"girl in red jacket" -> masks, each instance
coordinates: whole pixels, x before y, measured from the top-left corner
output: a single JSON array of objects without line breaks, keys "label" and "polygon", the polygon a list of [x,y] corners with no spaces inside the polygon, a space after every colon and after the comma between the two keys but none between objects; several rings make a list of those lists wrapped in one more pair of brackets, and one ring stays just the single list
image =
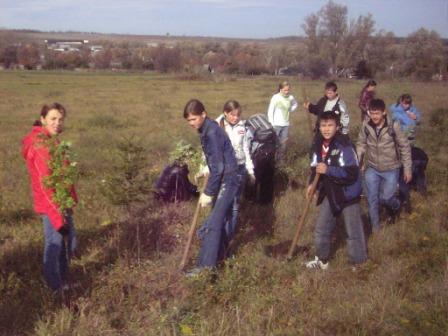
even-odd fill
[{"label": "girl in red jacket", "polygon": [[[68,277],[68,255],[74,251],[76,243],[75,231],[72,219],[72,212],[70,208],[61,209],[60,205],[55,202],[54,198],[55,190],[47,186],[48,177],[51,173],[49,166],[52,158],[50,145],[59,146],[57,136],[62,132],[66,111],[62,104],[54,103],[50,105],[43,105],[40,115],[40,119],[35,122],[31,131],[23,140],[22,147],[22,153],[26,163],[30,177],[35,211],[42,217],[44,229],[44,237],[45,241],[43,261],[44,265],[44,278],[50,288],[55,291],[68,289],[67,281]],[[76,193],[73,186],[69,186],[69,194],[74,205],[77,201]],[[63,164],[70,164],[68,161]]]}]

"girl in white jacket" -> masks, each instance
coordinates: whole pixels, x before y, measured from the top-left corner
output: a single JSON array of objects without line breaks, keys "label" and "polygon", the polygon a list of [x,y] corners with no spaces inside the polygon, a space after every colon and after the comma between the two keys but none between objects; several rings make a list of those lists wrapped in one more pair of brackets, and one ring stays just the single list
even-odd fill
[{"label": "girl in white jacket", "polygon": [[282,161],[286,148],[286,142],[288,138],[289,124],[289,113],[297,109],[298,104],[294,97],[290,93],[290,84],[286,81],[279,84],[278,92],[272,96],[267,113],[269,122],[271,123],[276,133],[278,142],[277,147],[277,159]]},{"label": "girl in white jacket", "polygon": [[234,100],[229,100],[224,105],[223,110],[223,114],[219,116],[216,120],[220,126],[224,129],[229,137],[235,152],[238,165],[238,171],[239,187],[233,203],[232,212],[228,214],[228,219],[225,228],[227,237],[229,241],[233,238],[236,228],[239,209],[240,198],[244,188],[247,175],[251,183],[255,183],[254,167],[249,150],[249,144],[245,123],[241,118],[242,110],[240,104]]}]

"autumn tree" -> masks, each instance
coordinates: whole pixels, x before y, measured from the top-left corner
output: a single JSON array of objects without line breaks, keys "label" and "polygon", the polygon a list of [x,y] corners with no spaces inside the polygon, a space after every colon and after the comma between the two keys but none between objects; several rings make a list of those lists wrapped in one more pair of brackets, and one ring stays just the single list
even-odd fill
[{"label": "autumn tree", "polygon": [[417,79],[427,80],[431,79],[433,75],[440,73],[444,65],[444,50],[443,43],[438,33],[434,31],[428,31],[426,28],[422,28],[417,31],[409,35],[406,39],[401,56],[401,59],[404,63],[404,68],[403,70],[405,75],[414,75]]},{"label": "autumn tree", "polygon": [[13,65],[18,63],[17,56],[18,52],[18,48],[15,46],[12,45],[8,46],[3,47],[5,48],[0,49],[0,63],[3,63],[6,68],[10,68]]},{"label": "autumn tree", "polygon": [[364,58],[368,68],[371,77],[375,76],[379,73],[388,73],[393,76],[393,70],[394,64],[397,59],[397,44],[396,39],[393,33],[381,30],[371,37],[365,51]]},{"label": "autumn tree", "polygon": [[192,73],[193,72],[198,71],[197,69],[201,68],[203,63],[202,62],[202,55],[196,47],[192,44],[188,43],[184,43],[181,47],[181,62],[183,70],[183,71]]},{"label": "autumn tree", "polygon": [[102,69],[106,69],[110,68],[111,63],[112,59],[112,52],[110,48],[107,48],[100,51],[93,55],[92,60],[94,64],[95,68]]},{"label": "autumn tree", "polygon": [[155,49],[153,54],[154,66],[155,70],[163,73],[180,71],[181,67],[181,57],[180,48],[176,47],[166,47],[165,45],[161,45]]},{"label": "autumn tree", "polygon": [[235,63],[238,67],[238,73],[243,74],[253,75],[257,75],[268,72],[266,65],[264,61],[263,52],[257,44],[251,44],[253,45],[248,45],[236,51],[232,57],[232,63]]},{"label": "autumn tree", "polygon": [[306,18],[302,28],[306,35],[306,44],[308,55],[308,67],[312,76],[317,77],[327,74],[327,69],[331,74],[336,74],[339,68],[343,68],[354,67],[360,60],[366,60],[366,55],[367,47],[371,37],[374,32],[375,23],[371,15],[361,16],[349,23],[348,20],[348,10],[346,6],[340,5],[330,0],[319,12],[312,14]]},{"label": "autumn tree", "polygon": [[40,62],[40,54],[39,49],[37,45],[33,43],[22,45],[18,48],[17,55],[17,60],[19,64],[23,65],[25,69],[35,69]]}]

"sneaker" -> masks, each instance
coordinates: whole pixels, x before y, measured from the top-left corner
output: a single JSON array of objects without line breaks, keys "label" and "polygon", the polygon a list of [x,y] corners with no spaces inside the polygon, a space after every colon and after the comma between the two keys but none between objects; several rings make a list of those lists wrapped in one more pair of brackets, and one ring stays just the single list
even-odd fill
[{"label": "sneaker", "polygon": [[315,255],[315,259],[306,263],[306,268],[313,269],[320,269],[325,270],[328,268],[329,264],[329,262],[324,263],[316,256]]},{"label": "sneaker", "polygon": [[200,276],[201,272],[203,272],[204,268],[198,267],[196,267],[188,271],[185,275],[186,278],[196,278]]}]

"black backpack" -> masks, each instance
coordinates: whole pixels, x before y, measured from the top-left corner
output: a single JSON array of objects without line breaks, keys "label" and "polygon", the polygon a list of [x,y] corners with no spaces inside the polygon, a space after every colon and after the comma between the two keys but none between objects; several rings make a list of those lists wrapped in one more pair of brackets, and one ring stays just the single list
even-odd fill
[{"label": "black backpack", "polygon": [[260,167],[270,163],[275,159],[276,145],[276,134],[273,127],[267,118],[266,114],[256,114],[249,117],[246,121],[246,127],[253,135],[252,142],[250,146],[251,150],[251,157],[255,167]]},{"label": "black backpack", "polygon": [[188,177],[189,171],[187,165],[181,165],[176,163],[166,166],[156,183],[154,193],[156,198],[165,202],[178,202],[188,200],[199,193],[196,186],[190,183]]},{"label": "black backpack", "polygon": [[264,143],[275,143],[276,135],[272,125],[268,120],[266,114],[256,114],[249,117],[246,121],[246,127],[250,130],[253,135],[253,141],[261,144]]}]

